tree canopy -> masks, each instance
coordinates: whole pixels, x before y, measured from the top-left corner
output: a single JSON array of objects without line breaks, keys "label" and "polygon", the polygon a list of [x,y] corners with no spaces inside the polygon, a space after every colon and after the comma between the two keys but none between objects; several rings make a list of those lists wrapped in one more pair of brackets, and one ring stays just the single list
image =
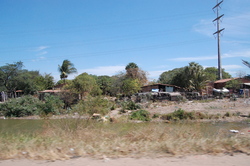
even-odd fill
[{"label": "tree canopy", "polygon": [[83,99],[84,96],[91,95],[99,95],[101,94],[101,90],[98,85],[95,78],[92,76],[87,74],[87,73],[83,73],[79,75],[74,79],[73,79],[71,83],[68,87],[69,90],[71,90],[76,93],[79,94],[81,99]]},{"label": "tree canopy", "polygon": [[17,90],[21,90],[26,94],[33,94],[39,91],[47,89],[52,89],[54,85],[54,79],[50,74],[46,74],[42,75],[37,71],[29,71],[25,69],[22,69],[23,65],[23,63],[21,62],[17,62],[12,64],[7,64],[4,66],[0,67],[0,90],[3,91],[14,92]]}]

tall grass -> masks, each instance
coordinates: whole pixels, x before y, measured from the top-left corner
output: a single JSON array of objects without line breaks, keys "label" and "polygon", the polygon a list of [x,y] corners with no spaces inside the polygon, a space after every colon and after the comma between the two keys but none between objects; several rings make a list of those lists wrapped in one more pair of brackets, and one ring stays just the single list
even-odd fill
[{"label": "tall grass", "polygon": [[219,127],[208,123],[200,123],[180,122],[168,124],[164,123],[141,123],[137,124],[133,123],[100,123],[78,119],[62,119],[55,121],[48,121],[44,125],[42,132],[25,134],[24,133],[12,134],[4,132],[0,134],[0,159],[19,158],[42,159],[47,159],[51,160],[58,159],[67,159],[77,157],[84,157],[89,156],[96,157],[105,155],[111,157],[123,157],[127,156],[134,157],[149,156],[153,157],[164,156],[174,156],[194,154],[206,154],[229,153],[240,152],[250,154],[250,140],[249,138],[229,133],[228,129]]}]

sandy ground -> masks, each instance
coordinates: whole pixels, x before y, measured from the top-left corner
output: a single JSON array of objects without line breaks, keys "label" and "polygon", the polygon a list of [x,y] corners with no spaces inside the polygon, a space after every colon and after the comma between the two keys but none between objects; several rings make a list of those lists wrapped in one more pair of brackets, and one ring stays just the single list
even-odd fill
[{"label": "sandy ground", "polygon": [[150,112],[164,114],[172,112],[181,108],[182,109],[186,111],[194,111],[206,113],[211,114],[216,114],[218,113],[223,114],[227,112],[235,113],[239,112],[242,115],[248,115],[250,112],[250,99],[238,98],[237,101],[230,101],[230,99],[226,98],[224,99],[218,99],[207,102],[192,101],[182,102],[181,103],[175,102],[170,102],[152,105],[150,109],[149,108]]},{"label": "sandy ground", "polygon": [[221,156],[197,155],[178,158],[171,158],[173,157],[165,158],[158,158],[154,159],[148,158],[141,158],[137,159],[133,158],[126,158],[112,159],[106,158],[97,160],[89,158],[80,158],[62,161],[51,161],[29,160],[26,159],[22,160],[8,160],[0,161],[0,166],[164,166],[162,165],[171,166],[201,166],[199,165],[206,166],[249,166],[250,162],[250,156],[245,155],[241,154],[242,155],[228,156],[225,155]]}]

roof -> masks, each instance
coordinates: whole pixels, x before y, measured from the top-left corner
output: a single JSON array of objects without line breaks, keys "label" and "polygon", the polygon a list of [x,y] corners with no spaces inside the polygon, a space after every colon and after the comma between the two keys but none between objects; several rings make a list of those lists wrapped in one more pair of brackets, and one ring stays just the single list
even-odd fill
[{"label": "roof", "polygon": [[227,79],[223,79],[215,81],[214,83],[225,83],[232,80],[239,79],[237,78],[231,78]]},{"label": "roof", "polygon": [[153,84],[142,86],[144,87],[148,87],[157,85],[166,86],[173,87],[180,88],[180,87],[173,85],[167,84],[155,83],[157,84]]}]

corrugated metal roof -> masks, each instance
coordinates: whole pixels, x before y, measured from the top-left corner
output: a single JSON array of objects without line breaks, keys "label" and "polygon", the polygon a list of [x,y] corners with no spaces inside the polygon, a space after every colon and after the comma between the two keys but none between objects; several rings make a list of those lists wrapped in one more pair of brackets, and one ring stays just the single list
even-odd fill
[{"label": "corrugated metal roof", "polygon": [[214,83],[224,83],[238,78],[230,78],[228,79],[223,79],[215,81]]}]

